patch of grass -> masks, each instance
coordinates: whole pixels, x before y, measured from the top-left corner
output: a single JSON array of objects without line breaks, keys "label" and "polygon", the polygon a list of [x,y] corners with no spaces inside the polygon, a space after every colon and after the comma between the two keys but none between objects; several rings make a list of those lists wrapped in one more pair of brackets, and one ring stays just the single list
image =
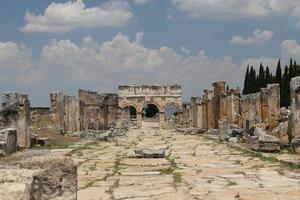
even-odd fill
[{"label": "patch of grass", "polygon": [[161,174],[166,174],[164,175],[172,174],[174,171],[175,170],[171,167],[168,168],[160,169]]},{"label": "patch of grass", "polygon": [[90,145],[94,144],[92,143],[88,143],[84,145],[76,148],[72,150],[72,151],[65,155],[70,156],[71,156],[75,154],[77,154],[83,150],[87,149],[91,149]]},{"label": "patch of grass", "polygon": [[121,159],[119,158],[115,160],[112,173],[110,173],[106,174],[104,178],[103,179],[104,181],[108,180],[106,179],[112,176],[114,176],[119,173],[120,168],[121,170],[120,164],[121,166]]},{"label": "patch of grass", "polygon": [[196,172],[198,174],[202,173],[202,169],[197,169]]},{"label": "patch of grass", "polygon": [[265,156],[259,152],[253,151],[249,149],[244,149],[240,147],[236,146],[229,145],[230,148],[236,151],[242,152],[240,153],[243,155],[249,157],[254,157],[258,158],[263,161],[267,161],[273,163],[277,163],[281,166],[279,167],[284,167],[289,169],[292,170],[300,169],[300,162],[296,163],[287,161],[280,160],[274,156]]},{"label": "patch of grass", "polygon": [[174,184],[176,184],[174,185],[178,184],[182,182],[182,175],[178,172],[174,172],[176,173],[173,173]]}]

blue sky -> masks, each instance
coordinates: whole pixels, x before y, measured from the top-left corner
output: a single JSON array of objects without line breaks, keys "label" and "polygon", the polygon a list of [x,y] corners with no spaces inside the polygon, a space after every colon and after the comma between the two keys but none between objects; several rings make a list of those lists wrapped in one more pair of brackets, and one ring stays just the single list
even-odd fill
[{"label": "blue sky", "polygon": [[62,90],[69,94],[76,95],[79,88],[94,90],[101,92],[116,92],[117,84],[166,83],[180,83],[183,87],[184,98],[202,95],[203,89],[211,87],[211,83],[218,80],[225,80],[233,87],[242,85],[243,75],[247,64],[258,66],[260,61],[274,69],[279,57],[287,64],[290,57],[300,61],[300,0],[222,0],[218,1],[210,0],[66,0],[28,0],[24,1],[14,0],[0,1],[0,91],[22,91],[29,94],[32,105],[49,105],[49,92],[53,90]]}]

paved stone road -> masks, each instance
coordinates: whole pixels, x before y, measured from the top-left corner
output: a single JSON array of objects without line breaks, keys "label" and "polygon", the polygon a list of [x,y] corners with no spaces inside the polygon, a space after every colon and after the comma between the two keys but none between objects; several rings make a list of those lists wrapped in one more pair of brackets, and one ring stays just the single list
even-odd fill
[{"label": "paved stone road", "polygon": [[[189,199],[222,199],[265,200],[280,199],[285,200],[289,199],[300,200],[300,173],[283,169],[278,164],[267,161],[262,161],[258,158],[248,157],[237,151],[230,148],[224,144],[219,144],[206,136],[184,135],[175,131],[155,130],[149,122],[142,130],[131,130],[126,137],[121,137],[112,142],[99,142],[74,151],[72,156],[80,163],[78,170],[78,200],[85,200],[115,199],[138,200],[155,199],[159,200],[178,199],[182,200]],[[162,159],[142,159],[130,158],[134,149],[149,148],[154,149],[167,148],[167,157]]]}]

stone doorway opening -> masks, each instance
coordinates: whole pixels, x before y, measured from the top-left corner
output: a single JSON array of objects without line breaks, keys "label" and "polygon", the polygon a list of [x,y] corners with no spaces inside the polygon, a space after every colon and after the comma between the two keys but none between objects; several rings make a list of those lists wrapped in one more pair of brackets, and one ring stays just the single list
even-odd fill
[{"label": "stone doorway opening", "polygon": [[160,113],[158,106],[152,103],[145,103],[143,106],[142,110],[142,114],[143,124],[144,122],[149,123],[151,123],[153,127],[159,127],[159,111]]},{"label": "stone doorway opening", "polygon": [[127,121],[128,122],[133,126],[135,127],[137,125],[136,120],[137,122],[137,109],[133,106],[130,105],[123,108],[123,121]]},{"label": "stone doorway opening", "polygon": [[176,125],[180,124],[180,112],[179,108],[175,105],[171,104],[167,104],[169,105],[166,105],[165,110],[165,128],[167,129],[171,129],[176,127]]}]

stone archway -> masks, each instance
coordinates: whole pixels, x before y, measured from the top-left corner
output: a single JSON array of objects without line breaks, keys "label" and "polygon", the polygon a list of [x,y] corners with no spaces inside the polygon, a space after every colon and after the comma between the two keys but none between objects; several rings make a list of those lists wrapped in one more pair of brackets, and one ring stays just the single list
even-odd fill
[{"label": "stone archway", "polygon": [[165,122],[165,109],[167,105],[175,105],[180,111],[180,125],[182,122],[182,100],[181,85],[124,85],[119,87],[119,106],[122,110],[126,106],[131,105],[135,107],[137,111],[137,126],[139,129],[142,125],[142,110],[144,104],[152,104],[156,106],[159,110],[159,125],[160,129],[164,128]]}]

